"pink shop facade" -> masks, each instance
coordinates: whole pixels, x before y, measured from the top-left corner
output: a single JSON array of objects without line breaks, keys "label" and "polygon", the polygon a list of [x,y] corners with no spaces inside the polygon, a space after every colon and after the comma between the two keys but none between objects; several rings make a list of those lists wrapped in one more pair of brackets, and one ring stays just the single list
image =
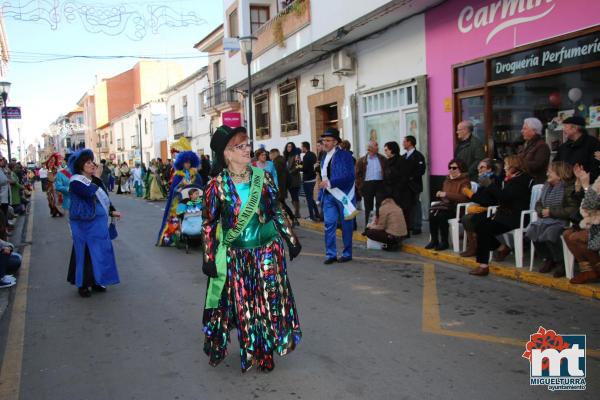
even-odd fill
[{"label": "pink shop facade", "polygon": [[588,131],[595,136],[600,135],[600,1],[579,0],[450,0],[428,11],[425,16],[426,68],[427,72],[429,151],[431,186],[434,191],[447,173],[447,163],[452,157],[456,139],[455,125],[462,120],[471,120],[475,127],[475,135],[484,143],[488,156],[499,159],[518,152],[523,144],[520,132],[524,117],[538,117],[544,124],[544,136],[553,151],[563,142],[561,120],[571,115],[580,115],[586,118]]}]

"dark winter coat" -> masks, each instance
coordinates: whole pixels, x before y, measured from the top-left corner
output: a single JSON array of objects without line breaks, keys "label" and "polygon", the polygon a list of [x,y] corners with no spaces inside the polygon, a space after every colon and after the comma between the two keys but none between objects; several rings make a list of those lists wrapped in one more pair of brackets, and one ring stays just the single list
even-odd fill
[{"label": "dark winter coat", "polygon": [[534,180],[534,184],[542,184],[546,181],[546,177],[548,166],[550,159],[550,149],[543,138],[539,135],[535,135],[531,140],[526,141],[525,145],[518,155],[522,160],[524,164],[525,170]]}]

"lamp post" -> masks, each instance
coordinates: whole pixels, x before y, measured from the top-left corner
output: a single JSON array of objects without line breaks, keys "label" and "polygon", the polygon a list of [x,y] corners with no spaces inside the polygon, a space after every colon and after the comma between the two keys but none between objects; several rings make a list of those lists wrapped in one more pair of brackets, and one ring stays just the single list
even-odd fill
[{"label": "lamp post", "polygon": [[253,139],[254,135],[253,128],[253,120],[252,97],[252,92],[251,69],[251,63],[253,55],[253,42],[257,38],[253,36],[244,36],[239,38],[241,50],[245,54],[247,66],[248,84],[248,126],[250,143],[252,152],[253,148]]},{"label": "lamp post", "polygon": [[8,93],[11,86],[11,82],[0,82],[0,95],[2,99],[3,103],[3,115],[5,119],[7,147],[8,149],[8,159],[10,163],[11,157],[11,145],[9,128],[8,117],[7,105]]},{"label": "lamp post", "polygon": [[138,115],[139,135],[139,141],[140,161],[140,167],[143,163],[143,155],[142,136],[141,117],[141,110],[138,110]]}]

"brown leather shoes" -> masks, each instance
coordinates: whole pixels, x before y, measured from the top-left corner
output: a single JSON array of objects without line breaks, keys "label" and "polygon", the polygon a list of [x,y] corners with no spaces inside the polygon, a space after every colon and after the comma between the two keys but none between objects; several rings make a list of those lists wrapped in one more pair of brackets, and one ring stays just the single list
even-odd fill
[{"label": "brown leather shoes", "polygon": [[554,269],[556,265],[554,261],[550,259],[548,259],[544,261],[544,265],[540,268],[539,272],[542,273],[548,273],[553,269]]},{"label": "brown leather shoes", "polygon": [[497,250],[496,253],[495,258],[494,256],[495,261],[504,261],[505,259],[511,252],[512,251],[510,247],[506,246],[501,246],[500,250]]},{"label": "brown leather shoes", "polygon": [[570,281],[571,284],[583,284],[600,279],[600,273],[599,275],[596,271],[590,270],[588,271],[582,272],[573,277]]},{"label": "brown leather shoes", "polygon": [[458,254],[462,257],[472,257],[476,256],[477,250],[477,237],[475,233],[471,232],[467,232],[466,238],[465,239],[467,242],[467,247],[465,251]]},{"label": "brown leather shoes", "polygon": [[470,275],[479,276],[487,276],[489,273],[489,267],[483,268],[479,266],[475,269],[470,271],[469,273]]}]

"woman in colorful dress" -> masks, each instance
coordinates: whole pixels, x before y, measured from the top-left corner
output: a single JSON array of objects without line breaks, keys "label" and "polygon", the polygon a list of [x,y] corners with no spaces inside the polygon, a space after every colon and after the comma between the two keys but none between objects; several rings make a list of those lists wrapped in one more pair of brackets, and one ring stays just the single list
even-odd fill
[{"label": "woman in colorful dress", "polygon": [[159,166],[156,159],[150,162],[150,167],[148,172],[146,175],[145,185],[146,189],[145,198],[146,200],[153,201],[164,200],[166,196],[166,192],[162,183],[162,179],[160,173]]},{"label": "woman in colorful dress", "polygon": [[192,151],[185,151],[178,154],[174,166],[175,170],[170,188],[163,218],[156,244],[158,246],[176,246],[179,239],[180,225],[180,221],[177,214],[177,207],[181,198],[181,191],[186,187],[190,185],[194,185],[198,187],[203,187],[202,180],[197,170],[200,161],[197,155]]},{"label": "woman in colorful dress", "polygon": [[119,284],[119,279],[114,252],[109,232],[108,216],[118,218],[122,215],[114,208],[110,201],[107,189],[99,178],[93,175],[96,169],[93,152],[87,148],[76,152],[69,158],[69,168],[73,172],[69,188],[71,196],[71,201],[69,218],[73,241],[73,247],[67,281],[77,286],[80,297],[91,297],[91,290],[98,292],[105,292],[107,285]]},{"label": "woman in colorful dress", "polygon": [[47,187],[46,192],[48,204],[50,211],[52,217],[62,217],[63,213],[58,209],[58,195],[55,189],[55,182],[58,169],[61,164],[62,160],[62,156],[58,153],[53,153],[48,159],[45,164],[47,171],[48,169]]},{"label": "woman in colorful dress", "polygon": [[295,349],[301,338],[301,330],[294,300],[287,274],[284,241],[288,243],[290,260],[298,256],[301,250],[301,245],[283,215],[278,200],[277,189],[271,175],[258,168],[250,166],[250,147],[247,134],[240,132],[235,132],[226,126],[220,126],[215,132],[211,140],[211,148],[215,153],[218,173],[205,188],[203,235],[204,255],[203,272],[210,277],[207,291],[203,321],[205,337],[204,351],[209,357],[209,365],[216,366],[226,357],[231,328],[237,328],[241,359],[242,373],[255,366],[264,371],[270,371],[274,368],[273,353],[284,355]]}]

